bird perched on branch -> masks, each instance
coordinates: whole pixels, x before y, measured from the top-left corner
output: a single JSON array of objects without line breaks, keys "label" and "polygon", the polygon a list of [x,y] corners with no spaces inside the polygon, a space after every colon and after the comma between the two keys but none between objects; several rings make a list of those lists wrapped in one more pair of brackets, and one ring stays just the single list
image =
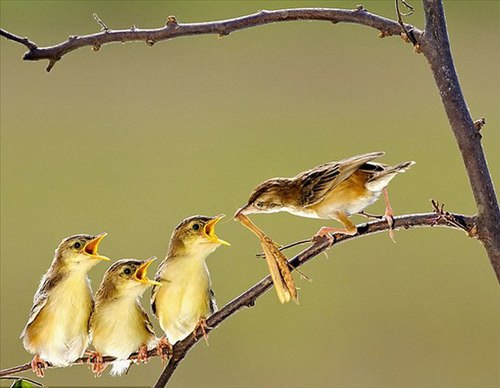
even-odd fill
[{"label": "bird perched on branch", "polygon": [[106,257],[98,254],[98,246],[107,233],[102,233],[96,236],[82,234],[69,237],[63,240],[56,250],[51,266],[43,277],[34,298],[34,303],[29,316],[28,322],[21,335],[25,349],[35,354],[31,364],[32,369],[39,377],[43,377],[47,362],[54,366],[67,366],[83,355],[89,341],[89,329],[88,324],[93,305],[93,298],[87,274],[92,267],[102,260],[110,260]]},{"label": "bird perched on branch", "polygon": [[152,290],[151,302],[152,310],[158,319],[165,336],[159,341],[159,353],[164,354],[163,348],[167,348],[201,328],[206,338],[206,319],[217,310],[208,270],[205,261],[208,255],[221,245],[231,245],[225,241],[219,239],[215,233],[215,226],[225,215],[220,215],[215,217],[195,216],[184,219],[174,230],[171,237],[166,257],[160,265],[154,280],[160,282],[162,287],[154,286]]},{"label": "bird perched on branch", "polygon": [[321,228],[315,236],[319,237],[326,236],[332,241],[331,233],[336,233],[352,235],[357,234],[357,229],[348,216],[358,213],[363,214],[364,209],[375,202],[383,192],[386,203],[385,217],[391,228],[390,232],[392,239],[393,212],[389,202],[386,188],[390,181],[399,173],[404,172],[416,162],[410,161],[393,166],[378,163],[372,161],[382,156],[385,152],[373,152],[355,156],[336,162],[326,163],[300,173],[292,178],[273,178],[265,181],[256,187],[251,194],[247,204],[238,210],[235,217],[241,214],[264,213],[271,213],[285,211],[298,216],[323,219],[334,219],[343,224],[344,228],[326,227]]},{"label": "bird perched on branch", "polygon": [[90,331],[95,352],[92,352],[89,359],[92,366],[92,370],[98,377],[108,365],[102,362],[102,355],[112,356],[117,358],[110,373],[114,375],[121,375],[130,367],[131,361],[127,359],[134,352],[138,351],[137,362],[148,362],[147,350],[156,346],[156,337],[151,323],[147,314],[140,304],[139,298],[150,285],[161,286],[158,282],[148,279],[147,274],[147,269],[156,258],[152,256],[149,260],[122,259],[114,263],[106,272],[99,288],[95,296],[95,307],[90,322]]}]

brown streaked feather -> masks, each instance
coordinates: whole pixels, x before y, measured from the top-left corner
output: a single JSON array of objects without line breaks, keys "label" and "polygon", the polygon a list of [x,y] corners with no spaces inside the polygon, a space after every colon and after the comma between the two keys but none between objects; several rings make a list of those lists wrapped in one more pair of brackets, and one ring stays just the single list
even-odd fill
[{"label": "brown streaked feather", "polygon": [[277,177],[279,178],[275,178],[269,179],[263,182],[256,187],[252,192],[248,201],[249,204],[255,202],[262,194],[278,190],[283,193],[283,187],[291,186],[294,182],[289,178],[283,178]]},{"label": "brown streaked feather", "polygon": [[211,315],[218,311],[218,306],[217,306],[215,297],[215,293],[211,287],[209,290],[209,303],[210,315]]},{"label": "brown streaked feather", "polygon": [[139,301],[137,300],[136,306],[137,306],[144,321],[145,329],[154,336],[155,336],[154,328],[150,320],[148,315]]},{"label": "brown streaked feather", "polygon": [[323,200],[328,193],[342,182],[348,178],[363,165],[372,160],[384,155],[384,152],[375,152],[356,156],[336,162],[332,162],[321,165],[311,170],[299,174],[296,178],[299,181],[302,188],[301,206],[306,207],[314,205]]}]

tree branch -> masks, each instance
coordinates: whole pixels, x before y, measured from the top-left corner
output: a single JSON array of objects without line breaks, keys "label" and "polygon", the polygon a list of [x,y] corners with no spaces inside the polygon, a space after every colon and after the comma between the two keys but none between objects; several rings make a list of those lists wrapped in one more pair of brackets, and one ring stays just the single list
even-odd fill
[{"label": "tree branch", "polygon": [[[334,23],[354,23],[371,27],[380,31],[379,37],[399,35],[403,32],[401,25],[397,22],[366,11],[361,5],[353,10],[317,8],[305,8],[274,10],[263,10],[257,13],[237,18],[211,22],[181,24],[177,22],[175,16],[169,16],[164,27],[153,29],[140,29],[133,26],[127,30],[111,30],[107,26],[100,32],[88,35],[80,36],[75,35],[71,36],[65,41],[51,47],[39,47],[26,38],[21,38],[0,28],[0,35],[24,45],[30,50],[24,54],[23,59],[34,61],[48,58],[49,64],[46,70],[50,71],[56,62],[60,60],[65,54],[82,47],[91,46],[94,51],[98,51],[102,45],[110,43],[120,43],[136,41],[145,41],[150,47],[157,42],[183,36],[206,34],[216,34],[221,37],[238,30],[272,23],[301,20],[309,20],[328,21]],[[406,25],[406,30],[412,31],[414,37],[419,38],[423,32],[410,25]],[[101,21],[97,16],[96,20]]]},{"label": "tree branch", "polygon": [[[394,218],[394,229],[407,229],[417,227],[426,227],[441,226],[464,230],[470,236],[475,237],[476,223],[476,217],[449,213],[444,211],[437,202],[433,202],[434,212],[399,216]],[[257,299],[270,289],[273,283],[269,275],[230,302],[207,320],[208,332],[216,328],[225,320],[244,307],[252,307]],[[170,360],[155,386],[163,387],[168,381],[178,365],[185,357],[190,349],[204,336],[200,328],[195,336],[189,336],[175,345]],[[328,249],[330,245],[325,237],[304,250],[289,261],[291,268],[296,269]],[[384,220],[379,220],[358,225],[358,232],[355,236],[343,235],[337,237],[333,245],[337,245],[344,242],[388,230],[388,223]],[[17,366],[0,370],[0,377],[17,374],[31,369],[30,362]],[[88,364],[88,357],[83,357],[75,361],[72,365]],[[153,357],[157,355],[156,349],[148,350],[148,356]],[[107,362],[115,361],[114,357],[105,356],[102,361]],[[138,356],[136,352],[129,357],[133,360]]]},{"label": "tree branch", "polygon": [[425,34],[421,37],[420,48],[429,63],[449,121],[459,147],[474,196],[478,212],[478,237],[484,246],[497,277],[500,283],[500,210],[481,141],[481,133],[471,117],[468,107],[463,95],[453,61],[447,31],[443,6],[441,0],[423,0],[426,27]]}]

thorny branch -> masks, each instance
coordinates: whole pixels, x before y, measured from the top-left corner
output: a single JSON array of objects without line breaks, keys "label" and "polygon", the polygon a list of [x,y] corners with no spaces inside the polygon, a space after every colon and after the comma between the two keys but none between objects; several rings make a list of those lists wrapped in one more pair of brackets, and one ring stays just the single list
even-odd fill
[{"label": "thorny branch", "polygon": [[[433,212],[427,213],[398,216],[394,218],[394,230],[421,227],[432,227],[437,226],[448,227],[465,231],[469,236],[476,237],[476,217],[446,212],[437,202],[433,202]],[[273,283],[270,276],[267,276],[225,306],[207,320],[207,333],[217,327],[225,320],[242,308],[254,306],[256,300],[271,288]],[[174,345],[170,360],[155,386],[164,387],[181,361],[186,357],[188,351],[204,336],[200,328],[195,336],[190,336]],[[294,269],[299,267],[328,249],[330,245],[325,237],[310,246],[289,260],[290,267]],[[389,228],[388,224],[384,219],[359,225],[357,234],[353,236],[341,235],[336,238],[333,246],[358,238],[385,231]],[[30,362],[11,368],[0,370],[0,377],[19,373],[31,369]],[[73,365],[87,364],[89,357],[82,357],[74,362]],[[148,350],[148,356],[152,357],[157,355],[156,349]],[[114,357],[103,357],[104,362],[112,362]],[[129,357],[133,360],[138,356],[136,352]]]},{"label": "thorny branch", "polygon": [[24,54],[23,59],[34,61],[44,59],[49,60],[48,71],[66,54],[79,48],[90,46],[94,51],[98,51],[102,45],[110,43],[120,43],[136,41],[142,41],[151,46],[158,42],[183,36],[206,34],[216,34],[220,37],[226,36],[235,31],[266,24],[281,22],[301,20],[309,20],[328,21],[332,23],[355,23],[371,27],[380,31],[379,37],[398,35],[411,31],[413,38],[418,39],[423,32],[410,25],[405,25],[369,12],[361,6],[353,10],[317,8],[304,8],[273,10],[263,10],[253,14],[236,18],[211,22],[179,24],[175,16],[169,16],[164,27],[154,29],[141,29],[134,26],[125,30],[112,30],[94,13],[94,17],[102,28],[101,32],[82,36],[72,35],[65,41],[50,47],[40,47],[26,38],[22,38],[0,28],[0,35],[26,46],[29,51]]}]

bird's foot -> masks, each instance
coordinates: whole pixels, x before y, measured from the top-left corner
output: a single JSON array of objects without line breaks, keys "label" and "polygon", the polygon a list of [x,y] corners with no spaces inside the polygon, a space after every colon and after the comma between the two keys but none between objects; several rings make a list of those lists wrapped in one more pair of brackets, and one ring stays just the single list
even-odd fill
[{"label": "bird's foot", "polygon": [[202,318],[201,318],[195,327],[193,333],[193,334],[196,339],[196,336],[198,329],[201,329],[203,336],[208,347],[209,343],[208,340],[208,336],[207,329],[211,329],[212,328],[207,325],[206,319]]},{"label": "bird's foot", "polygon": [[146,345],[142,345],[139,349],[136,360],[137,360],[137,363],[145,363],[149,362],[148,349]]},{"label": "bird's foot", "polygon": [[47,362],[41,358],[37,353],[34,357],[30,364],[31,366],[32,371],[38,376],[36,377],[44,377],[45,371],[45,370],[48,366]]},{"label": "bird's foot", "polygon": [[103,362],[103,358],[101,353],[94,351],[95,352],[90,352],[90,354],[87,361],[91,368],[92,373],[94,373],[95,377],[100,377],[106,368],[107,364]]},{"label": "bird's foot", "polygon": [[316,242],[320,240],[325,237],[326,237],[330,245],[334,245],[333,244],[336,240],[334,234],[343,234],[352,235],[357,233],[357,231],[355,228],[354,233],[351,233],[346,229],[332,227],[328,227],[324,226],[325,227],[320,228],[318,232],[312,237],[312,242]]},{"label": "bird's foot", "polygon": [[383,192],[386,205],[386,209],[385,211],[384,218],[388,224],[389,226],[389,236],[394,243],[396,242],[395,240],[393,228],[394,224],[394,213],[389,201],[387,190],[386,187]]},{"label": "bird's foot", "polygon": [[165,336],[163,336],[158,342],[157,347],[156,345],[157,353],[161,359],[163,364],[165,364],[172,355],[173,353],[173,347]]},{"label": "bird's foot", "polygon": [[392,211],[392,209],[391,208],[389,213],[386,211],[384,218],[388,224],[389,226],[389,236],[394,243],[396,242],[395,239],[393,225],[394,227],[394,219]]}]

